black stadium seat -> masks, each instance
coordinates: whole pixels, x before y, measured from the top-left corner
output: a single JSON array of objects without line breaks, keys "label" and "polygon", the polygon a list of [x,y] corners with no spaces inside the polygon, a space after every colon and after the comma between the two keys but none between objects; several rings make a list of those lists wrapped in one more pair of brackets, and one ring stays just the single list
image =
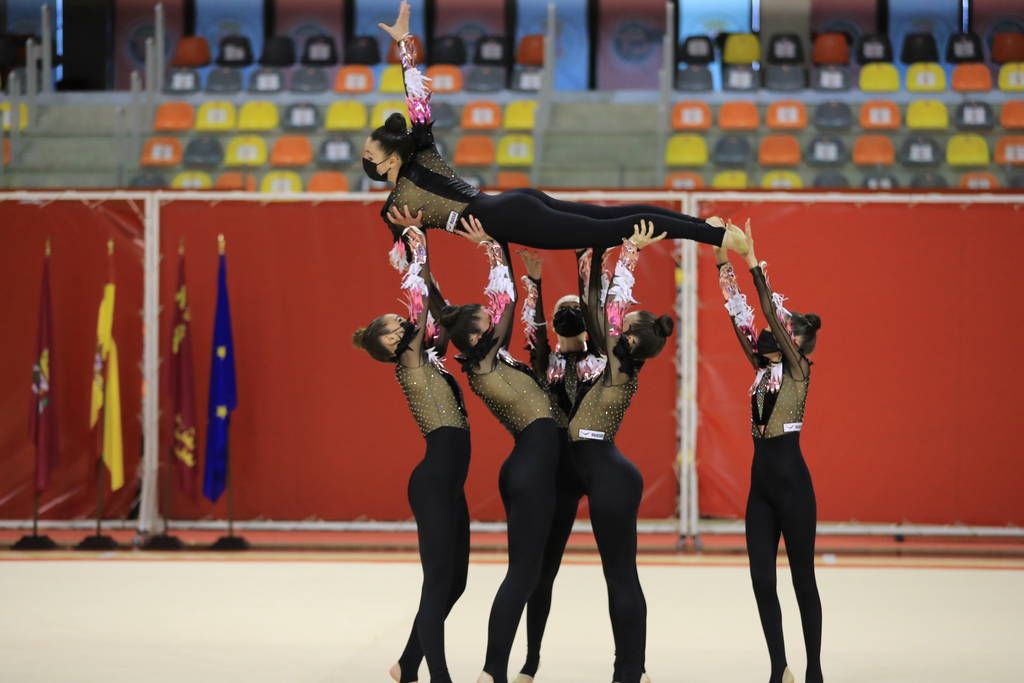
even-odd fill
[{"label": "black stadium seat", "polygon": [[701,35],[687,37],[680,49],[680,61],[689,65],[705,65],[714,62],[715,54],[714,45],[708,36]]},{"label": "black stadium seat", "polygon": [[432,52],[430,60],[432,64],[448,64],[458,66],[465,65],[467,60],[467,52],[465,44],[461,37],[457,36],[443,36],[435,39],[432,46]]},{"label": "black stadium seat", "polygon": [[356,36],[345,46],[345,60],[347,64],[374,65],[379,64],[381,60],[380,46],[376,38],[367,36]]},{"label": "black stadium seat", "polygon": [[305,66],[322,67],[333,66],[338,63],[338,52],[334,39],[330,35],[323,34],[307,37],[302,54],[301,63]]},{"label": "black stadium seat", "polygon": [[863,64],[878,62],[884,62],[891,63],[893,60],[893,53],[891,44],[887,36],[880,34],[865,34],[859,41],[857,47],[857,59],[858,63]]},{"label": "black stadium seat", "polygon": [[979,62],[983,61],[984,55],[981,39],[974,33],[957,33],[951,35],[947,43],[945,58],[947,62],[953,64]]},{"label": "black stadium seat", "polygon": [[775,65],[800,65],[804,63],[804,52],[802,43],[799,36],[794,33],[774,34],[770,41],[767,56],[767,63]]},{"label": "black stadium seat", "polygon": [[295,47],[294,42],[290,36],[272,36],[266,40],[259,62],[263,66],[279,68],[284,68],[289,67],[295,64]]},{"label": "black stadium seat", "polygon": [[220,66],[236,68],[250,66],[253,62],[253,56],[251,44],[247,37],[239,35],[230,35],[221,39],[216,63]]},{"label": "black stadium seat", "polygon": [[900,59],[903,63],[908,64],[927,62],[939,62],[937,45],[934,36],[928,33],[910,33],[905,36],[901,51]]},{"label": "black stadium seat", "polygon": [[478,65],[507,66],[510,61],[510,56],[508,52],[506,39],[502,36],[484,36],[477,42],[474,57],[474,63]]}]

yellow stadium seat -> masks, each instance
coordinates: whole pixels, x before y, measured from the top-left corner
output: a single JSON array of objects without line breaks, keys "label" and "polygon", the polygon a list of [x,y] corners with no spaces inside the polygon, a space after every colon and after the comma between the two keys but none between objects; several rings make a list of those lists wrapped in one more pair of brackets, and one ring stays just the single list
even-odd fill
[{"label": "yellow stadium seat", "polygon": [[671,137],[666,148],[665,157],[666,164],[670,166],[702,166],[708,163],[708,150],[704,137],[692,134],[678,134]]},{"label": "yellow stadium seat", "polygon": [[497,161],[499,166],[509,167],[520,166],[531,166],[534,161],[533,138],[527,135],[514,134],[502,137],[498,143]]},{"label": "yellow stadium seat", "polygon": [[295,193],[302,192],[302,181],[300,176],[295,171],[273,171],[265,175],[262,180],[260,186],[260,192],[265,193]]},{"label": "yellow stadium seat", "polygon": [[[0,102],[0,119],[2,119],[2,128],[5,132],[11,130],[12,124],[11,102]],[[28,124],[28,109],[26,103],[21,103],[19,107],[19,130],[25,129]]]},{"label": "yellow stadium seat", "polygon": [[1010,62],[1002,65],[999,72],[998,80],[999,90],[1006,92],[1024,92],[1024,62]]},{"label": "yellow stadium seat", "polygon": [[791,171],[772,171],[766,173],[762,179],[762,188],[767,189],[801,189],[803,185],[802,179],[798,173]]},{"label": "yellow stadium seat", "polygon": [[401,65],[393,64],[385,67],[381,73],[379,87],[379,92],[390,94],[400,94],[405,92],[404,87],[404,75]]},{"label": "yellow stadium seat", "polygon": [[210,189],[213,185],[212,180],[209,174],[203,171],[185,171],[177,174],[173,179],[171,185],[173,189],[192,190],[203,190]]},{"label": "yellow stadium seat", "polygon": [[906,111],[906,122],[909,129],[916,130],[946,130],[949,126],[949,117],[947,107],[943,102],[936,100],[916,100],[909,105]]},{"label": "yellow stadium seat", "polygon": [[329,131],[344,131],[363,130],[368,127],[368,114],[366,106],[362,102],[354,101],[338,101],[331,104],[327,111],[325,127]]},{"label": "yellow stadium seat", "polygon": [[862,92],[897,92],[900,88],[899,73],[892,64],[884,63],[870,63],[862,66],[859,78],[859,87]]},{"label": "yellow stadium seat", "polygon": [[746,189],[748,185],[748,177],[746,171],[734,170],[720,172],[715,175],[712,181],[712,189],[735,190]]},{"label": "yellow stadium seat", "polygon": [[266,165],[267,160],[267,148],[263,138],[256,136],[235,136],[229,142],[224,166],[233,167],[254,167]]},{"label": "yellow stadium seat", "polygon": [[390,100],[380,102],[374,105],[371,119],[372,127],[376,128],[382,125],[391,113],[396,112],[403,114],[406,119],[407,127],[410,123],[406,108],[406,104],[404,100]]},{"label": "yellow stadium seat", "polygon": [[239,111],[238,131],[246,131],[263,132],[275,130],[279,127],[279,116],[277,107],[271,102],[263,100],[245,102]]},{"label": "yellow stadium seat", "polygon": [[236,129],[236,108],[231,102],[223,101],[210,101],[202,104],[198,111],[196,119],[195,130],[199,132],[226,132]]},{"label": "yellow stadium seat", "polygon": [[944,92],[947,86],[945,72],[938,63],[917,63],[910,66],[907,72],[906,83],[907,90],[911,92],[922,92],[927,93]]},{"label": "yellow stadium seat", "polygon": [[537,107],[537,102],[534,100],[519,100],[510,102],[506,105],[504,114],[505,122],[504,126],[506,130],[532,130],[535,126],[535,114]]},{"label": "yellow stadium seat", "polygon": [[956,167],[968,167],[987,166],[990,161],[990,154],[986,140],[981,135],[960,133],[952,136],[947,144],[946,159],[948,165]]},{"label": "yellow stadium seat", "polygon": [[755,34],[730,34],[726,40],[723,53],[723,64],[751,64],[760,61],[761,55],[760,42]]}]

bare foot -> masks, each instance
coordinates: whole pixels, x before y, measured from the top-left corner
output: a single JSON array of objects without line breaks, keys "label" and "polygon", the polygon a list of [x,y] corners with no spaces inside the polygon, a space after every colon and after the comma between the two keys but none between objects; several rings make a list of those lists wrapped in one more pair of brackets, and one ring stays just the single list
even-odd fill
[{"label": "bare foot", "polygon": [[745,235],[742,230],[732,224],[726,225],[726,233],[723,240],[722,246],[745,256],[749,249]]},{"label": "bare foot", "polygon": [[481,672],[477,680],[477,683],[494,683],[493,677],[485,672]]},{"label": "bare foot", "polygon": [[396,683],[400,682],[401,678],[401,669],[400,664],[396,662],[389,670],[389,675]]},{"label": "bare foot", "polygon": [[522,673],[519,673],[513,681],[512,683],[533,683],[534,679],[533,677]]},{"label": "bare foot", "polygon": [[641,678],[641,683],[652,683],[651,678],[646,674],[648,673],[643,673],[642,677]]},{"label": "bare foot", "polygon": [[782,679],[782,683],[795,683],[795,678],[791,671],[787,667],[784,672]]}]

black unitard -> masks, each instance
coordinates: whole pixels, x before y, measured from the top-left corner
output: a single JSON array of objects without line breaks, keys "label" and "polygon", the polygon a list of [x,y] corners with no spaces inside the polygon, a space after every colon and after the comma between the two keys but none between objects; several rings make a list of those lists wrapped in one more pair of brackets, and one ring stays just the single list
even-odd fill
[{"label": "black unitard", "polygon": [[[761,266],[751,270],[761,307],[782,354],[781,363],[763,367],[756,353],[750,309],[739,302],[732,308],[734,328],[748,358],[759,374],[752,389],[751,404],[754,453],[751,471],[751,484],[745,515],[746,539],[753,589],[771,661],[770,683],[780,682],[787,665],[780,605],[778,601],[776,567],[780,536],[784,538],[802,623],[808,665],[805,683],[820,683],[823,679],[820,660],[822,621],[822,609],[814,572],[814,553],[816,529],[816,501],[811,477],[801,451],[799,437],[803,424],[805,403],[810,380],[810,364],[790,335],[785,320],[790,314],[780,305],[776,307]],[[720,264],[720,278],[726,298],[740,297],[732,266]]]}]

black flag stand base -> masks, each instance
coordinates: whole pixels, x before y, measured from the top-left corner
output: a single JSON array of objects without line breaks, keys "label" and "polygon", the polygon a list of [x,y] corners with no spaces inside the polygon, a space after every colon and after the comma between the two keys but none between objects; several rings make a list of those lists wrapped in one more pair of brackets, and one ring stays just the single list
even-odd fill
[{"label": "black flag stand base", "polygon": [[110,536],[99,534],[94,534],[83,539],[80,543],[75,546],[75,550],[96,551],[101,551],[114,550],[119,547],[117,542]]},{"label": "black flag stand base", "polygon": [[210,550],[217,551],[242,551],[247,550],[251,547],[248,542],[244,537],[230,535],[219,538],[214,544],[210,546]]},{"label": "black flag stand base", "polygon": [[27,551],[46,550],[53,550],[58,548],[57,543],[48,536],[32,534],[21,537],[12,547],[12,550],[23,550]]},{"label": "black flag stand base", "polygon": [[176,551],[183,550],[185,546],[181,539],[174,535],[162,534],[150,537],[140,546],[144,550],[167,551]]}]

